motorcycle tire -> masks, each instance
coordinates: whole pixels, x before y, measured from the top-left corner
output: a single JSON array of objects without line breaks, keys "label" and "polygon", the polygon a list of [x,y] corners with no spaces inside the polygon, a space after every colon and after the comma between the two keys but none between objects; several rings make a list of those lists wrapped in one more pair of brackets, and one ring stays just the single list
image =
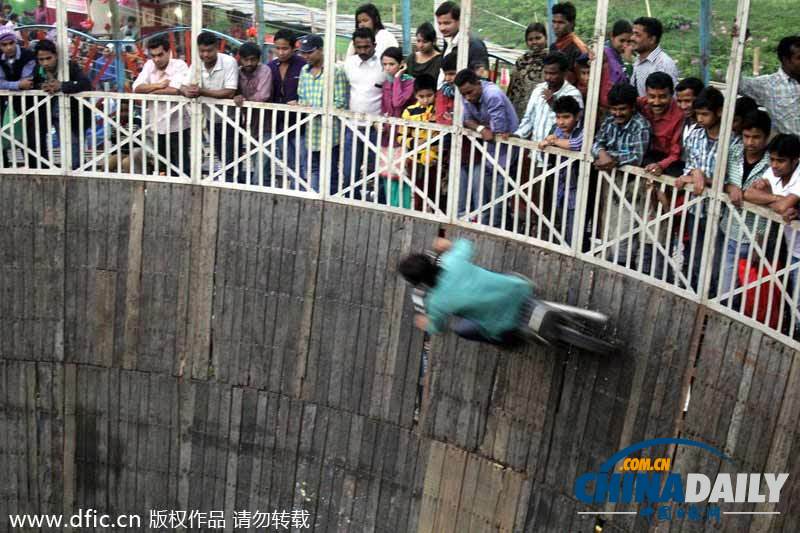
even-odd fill
[{"label": "motorcycle tire", "polygon": [[610,355],[616,351],[616,346],[612,343],[595,337],[589,334],[579,331],[568,324],[560,324],[558,328],[558,335],[561,342],[574,346],[580,349],[600,355]]}]

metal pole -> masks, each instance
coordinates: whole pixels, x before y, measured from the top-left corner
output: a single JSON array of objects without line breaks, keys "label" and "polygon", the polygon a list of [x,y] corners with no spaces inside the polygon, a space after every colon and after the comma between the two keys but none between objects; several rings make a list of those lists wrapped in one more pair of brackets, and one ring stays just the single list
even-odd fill
[{"label": "metal pole", "polygon": [[595,199],[588,199],[589,184],[591,169],[591,148],[594,138],[597,120],[605,39],[607,24],[607,15],[609,0],[599,0],[597,4],[594,34],[593,38],[595,59],[590,65],[590,78],[584,110],[584,133],[582,153],[582,161],[580,166],[577,203],[575,212],[577,220],[573,226],[572,246],[574,251],[578,253],[582,252],[582,244],[586,221],[585,213],[589,202]]},{"label": "metal pole", "polygon": [[746,31],[749,16],[750,0],[738,0],[735,24],[739,27],[738,37],[732,41],[729,63],[726,78],[725,97],[718,142],[716,162],[712,182],[712,196],[705,231],[705,235],[701,265],[701,277],[698,289],[700,298],[703,303],[707,302],[712,269],[712,256],[717,234],[717,224],[710,221],[718,221],[722,203],[721,195],[727,170],[728,156],[728,149],[732,133],[732,127],[736,96],[741,75]]},{"label": "metal pole", "polygon": [[[191,78],[193,84],[201,84],[201,67],[197,42],[197,38],[202,30],[202,0],[191,0],[191,49],[185,52],[191,55]],[[196,146],[200,146],[203,132],[203,116],[201,103],[195,99],[190,104],[190,115],[191,121],[190,142]],[[200,183],[202,164],[202,149],[191,150],[191,174],[192,182],[196,184]]]},{"label": "metal pole", "polygon": [[117,92],[124,92],[125,75],[124,70],[124,65],[122,59],[123,48],[120,42],[121,38],[120,31],[120,26],[118,0],[109,0],[108,4],[111,17],[111,38],[114,43],[115,55],[114,61],[116,78]]},{"label": "metal pole", "polygon": [[[64,81],[69,80],[69,49],[67,11],[67,0],[56,0],[56,40],[59,53],[58,72],[58,78]],[[59,93],[57,104],[59,108],[59,139],[61,167],[63,172],[68,173],[72,170],[71,129],[71,116],[68,96]]]},{"label": "metal pole", "polygon": [[555,4],[555,0],[547,0],[547,31],[548,45],[552,45],[555,41],[555,37],[553,28],[552,23],[552,9]]},{"label": "metal pole", "polygon": [[700,0],[700,55],[701,73],[703,81],[707,85],[709,81],[710,41],[711,41],[710,31],[711,25],[711,0]]},{"label": "metal pole", "polygon": [[[463,101],[460,92],[456,89],[453,114],[451,151],[448,186],[448,212],[451,222],[455,222],[457,218],[458,202],[458,190],[460,182],[462,149],[463,141]],[[472,0],[462,0],[459,30],[459,45],[457,49],[457,70],[460,71],[468,67],[469,43],[471,20]]]},{"label": "metal pole", "polygon": [[411,49],[411,0],[402,0],[402,12],[403,34],[403,49],[405,54],[410,53]]},{"label": "metal pole", "polygon": [[254,0],[254,11],[255,23],[257,31],[257,43],[262,51],[262,62],[267,63],[267,48],[265,44],[265,36],[266,32],[263,0]]},{"label": "metal pole", "polygon": [[[320,192],[323,198],[327,198],[330,192],[331,168],[334,163],[331,153],[334,145],[333,132],[333,121],[338,119],[333,116],[334,108],[333,98],[335,89],[334,85],[336,64],[336,32],[337,0],[326,0],[326,7],[324,62],[323,69],[323,79],[325,91],[323,97],[323,134],[321,138],[320,177]],[[338,172],[339,161],[336,162]]]}]

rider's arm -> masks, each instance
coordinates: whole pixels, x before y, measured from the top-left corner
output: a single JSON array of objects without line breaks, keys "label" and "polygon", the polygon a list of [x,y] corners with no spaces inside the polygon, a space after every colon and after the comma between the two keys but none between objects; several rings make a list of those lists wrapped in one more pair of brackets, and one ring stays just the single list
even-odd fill
[{"label": "rider's arm", "polygon": [[433,251],[434,251],[440,254],[445,252],[449,250],[452,246],[452,242],[446,238],[437,237],[433,242]]}]

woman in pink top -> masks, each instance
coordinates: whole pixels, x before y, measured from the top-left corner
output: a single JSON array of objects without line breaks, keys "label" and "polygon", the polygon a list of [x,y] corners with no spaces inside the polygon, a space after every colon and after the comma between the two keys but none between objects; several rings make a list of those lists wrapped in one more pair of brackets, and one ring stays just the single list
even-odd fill
[{"label": "woman in pink top", "polygon": [[386,79],[383,83],[382,90],[383,90],[381,106],[381,111],[384,116],[401,118],[403,110],[414,101],[414,78],[406,73],[406,65],[399,47],[389,47],[382,53],[381,60]]},{"label": "woman in pink top", "polygon": [[[414,102],[414,78],[405,73],[406,67],[401,49],[397,47],[389,47],[381,54],[381,61],[386,78],[382,86],[382,91],[381,111],[384,116],[400,118],[405,108]],[[406,194],[407,198],[398,199],[399,183],[402,179],[404,172],[402,147],[395,142],[399,128],[393,129],[389,126],[384,126],[381,141],[380,175],[388,179],[389,205],[406,207],[410,207],[410,195]]]}]

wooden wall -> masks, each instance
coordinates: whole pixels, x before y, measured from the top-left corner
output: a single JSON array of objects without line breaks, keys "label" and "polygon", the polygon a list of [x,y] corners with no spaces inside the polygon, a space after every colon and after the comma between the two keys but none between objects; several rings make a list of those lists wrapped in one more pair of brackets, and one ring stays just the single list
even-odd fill
[{"label": "wooden wall", "polygon": [[[569,258],[500,239],[445,227],[448,236],[464,235],[477,240],[479,264],[532,276],[546,297],[606,310],[625,349],[608,359],[531,347],[513,351],[472,344],[444,334],[432,344],[430,390],[417,425],[413,418],[423,337],[413,329],[407,288],[394,271],[399,255],[424,248],[439,230],[438,224],[362,209],[255,193],[156,183],[0,176],[0,480],[0,531],[8,531],[7,513],[68,513],[91,507],[109,514],[139,513],[147,523],[150,509],[226,510],[231,528],[233,510],[308,509],[315,531],[457,532],[480,531],[593,531],[594,519],[577,511],[615,509],[586,507],[572,498],[572,482],[626,445],[647,438],[681,435],[706,441],[734,457],[745,472],[791,472],[777,515],[725,517],[723,531],[794,531],[798,529],[797,424],[800,409],[798,353],[695,304],[622,276]],[[691,448],[672,450],[676,470],[713,474],[728,467]],[[644,518],[618,517],[606,523],[606,531],[647,531]],[[698,524],[678,520],[659,529],[700,530]],[[682,411],[690,381],[692,390],[688,411]]]}]

